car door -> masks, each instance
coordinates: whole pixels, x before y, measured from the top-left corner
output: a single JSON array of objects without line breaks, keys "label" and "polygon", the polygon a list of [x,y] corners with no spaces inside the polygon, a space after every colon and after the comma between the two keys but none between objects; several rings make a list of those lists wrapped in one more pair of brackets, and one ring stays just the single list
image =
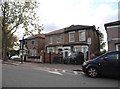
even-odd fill
[{"label": "car door", "polygon": [[105,55],[104,56],[102,59],[102,64],[101,62],[102,70],[103,74],[111,75],[115,75],[118,74],[119,65],[118,62],[119,57],[119,53],[115,52],[110,52],[112,53],[109,53]]},{"label": "car door", "polygon": [[119,52],[118,55],[119,53],[118,65],[118,75],[120,79],[120,50]]}]

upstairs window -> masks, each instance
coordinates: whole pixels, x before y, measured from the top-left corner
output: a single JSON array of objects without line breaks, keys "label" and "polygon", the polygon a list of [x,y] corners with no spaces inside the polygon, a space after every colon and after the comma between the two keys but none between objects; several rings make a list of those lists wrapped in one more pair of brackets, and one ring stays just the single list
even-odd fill
[{"label": "upstairs window", "polygon": [[59,43],[61,42],[61,35],[56,35],[56,42]]},{"label": "upstairs window", "polygon": [[34,44],[34,41],[30,42],[33,44]]},{"label": "upstairs window", "polygon": [[79,41],[85,41],[86,39],[85,30],[81,30],[83,31],[79,31]]},{"label": "upstairs window", "polygon": [[75,42],[75,32],[69,32],[69,42]]},{"label": "upstairs window", "polygon": [[49,37],[49,44],[52,44],[52,37]]}]

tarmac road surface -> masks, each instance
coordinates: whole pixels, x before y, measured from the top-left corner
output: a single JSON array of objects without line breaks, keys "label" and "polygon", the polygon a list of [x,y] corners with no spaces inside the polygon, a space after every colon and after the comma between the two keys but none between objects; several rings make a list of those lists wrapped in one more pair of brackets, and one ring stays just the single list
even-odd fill
[{"label": "tarmac road surface", "polygon": [[70,72],[72,73],[63,70],[63,71],[47,69],[43,69],[26,67],[13,65],[3,64],[3,69],[2,76],[3,74],[2,85],[4,87],[118,87],[120,82],[119,80],[112,78],[92,78],[85,76],[82,72],[78,73],[76,73]]}]

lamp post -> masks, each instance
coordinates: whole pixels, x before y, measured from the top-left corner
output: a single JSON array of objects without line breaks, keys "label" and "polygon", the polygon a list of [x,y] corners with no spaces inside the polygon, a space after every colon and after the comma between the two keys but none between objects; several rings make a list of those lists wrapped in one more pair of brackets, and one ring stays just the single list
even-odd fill
[{"label": "lamp post", "polygon": [[51,65],[51,50],[49,53],[49,62]]}]

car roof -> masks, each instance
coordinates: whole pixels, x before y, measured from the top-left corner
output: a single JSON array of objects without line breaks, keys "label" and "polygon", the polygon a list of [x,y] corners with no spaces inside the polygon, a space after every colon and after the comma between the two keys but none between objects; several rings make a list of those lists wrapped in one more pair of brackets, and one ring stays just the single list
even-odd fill
[{"label": "car roof", "polygon": [[108,53],[120,52],[120,51],[108,51]]}]

